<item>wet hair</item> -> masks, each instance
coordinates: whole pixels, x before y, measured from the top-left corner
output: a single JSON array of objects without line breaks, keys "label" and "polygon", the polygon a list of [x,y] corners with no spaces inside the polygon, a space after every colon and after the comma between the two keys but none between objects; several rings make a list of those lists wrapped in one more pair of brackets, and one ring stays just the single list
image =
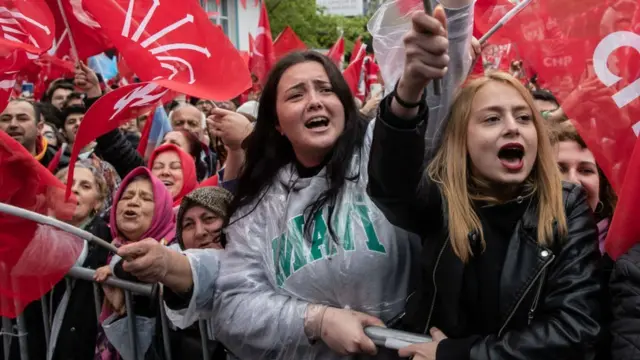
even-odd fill
[{"label": "wet hair", "polygon": [[368,123],[356,108],[351,91],[340,71],[328,57],[313,51],[291,53],[280,60],[272,70],[264,86],[254,130],[242,143],[246,153],[246,160],[240,175],[237,180],[237,191],[229,211],[231,215],[240,208],[255,202],[255,207],[242,217],[247,216],[253,212],[274,181],[280,169],[289,164],[297,162],[291,142],[276,129],[279,121],[276,110],[277,88],[284,73],[295,65],[307,62],[314,62],[322,65],[328,76],[332,89],[344,107],[345,122],[343,131],[325,160],[327,173],[328,189],[321,193],[316,200],[305,209],[305,237],[309,237],[313,222],[309,220],[319,210],[328,204],[329,230],[333,238],[337,241],[332,225],[333,208],[340,192],[345,186],[346,181],[355,181],[360,174],[350,174],[350,165],[353,155],[362,148]]}]

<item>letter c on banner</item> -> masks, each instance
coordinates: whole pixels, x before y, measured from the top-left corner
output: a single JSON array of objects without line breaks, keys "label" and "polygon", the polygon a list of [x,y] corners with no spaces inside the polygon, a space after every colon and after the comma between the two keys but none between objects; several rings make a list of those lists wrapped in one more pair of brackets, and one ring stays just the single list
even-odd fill
[{"label": "letter c on banner", "polygon": [[[619,31],[608,35],[599,43],[594,52],[593,58],[594,70],[596,75],[605,86],[610,87],[623,79],[609,70],[607,66],[607,61],[609,57],[613,52],[622,47],[628,46],[633,48],[640,53],[640,35],[627,31]],[[636,79],[634,82],[613,95],[613,99],[618,107],[622,108],[630,103],[640,96],[640,79]]]}]

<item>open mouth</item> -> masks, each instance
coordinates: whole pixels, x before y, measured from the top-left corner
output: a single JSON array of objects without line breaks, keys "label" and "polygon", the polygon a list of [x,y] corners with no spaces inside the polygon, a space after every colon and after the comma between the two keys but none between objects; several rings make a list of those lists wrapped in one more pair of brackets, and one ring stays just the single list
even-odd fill
[{"label": "open mouth", "polygon": [[315,117],[309,120],[305,123],[305,127],[309,129],[312,129],[325,127],[329,125],[329,119],[326,117],[321,116],[319,117]]},{"label": "open mouth", "polygon": [[126,210],[123,214],[124,218],[129,219],[131,219],[137,217],[137,213],[135,211],[131,210]]},{"label": "open mouth", "polygon": [[498,157],[500,160],[503,166],[510,170],[521,170],[523,163],[523,158],[525,154],[524,145],[517,143],[510,143],[501,147],[498,153]]},{"label": "open mouth", "polygon": [[166,187],[170,187],[174,185],[174,183],[172,181],[168,180],[162,180],[162,182]]}]

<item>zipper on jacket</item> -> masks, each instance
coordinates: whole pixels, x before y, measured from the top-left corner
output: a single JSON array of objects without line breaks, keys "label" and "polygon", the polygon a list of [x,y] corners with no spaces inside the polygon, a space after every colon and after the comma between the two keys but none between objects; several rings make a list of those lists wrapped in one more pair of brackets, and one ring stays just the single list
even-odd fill
[{"label": "zipper on jacket", "polygon": [[534,317],[542,290],[546,273],[546,269],[547,268],[543,269],[542,273],[539,279],[539,282],[535,297],[531,307],[528,314],[528,318],[527,325],[530,325]]},{"label": "zipper on jacket", "polygon": [[502,326],[498,334],[500,338],[504,330],[527,295],[533,286],[543,273],[550,264],[551,264],[555,257],[556,256],[552,255],[550,257],[544,265],[542,269],[538,272],[533,280],[527,287],[523,294],[518,301],[515,306],[512,310]]},{"label": "zipper on jacket", "polygon": [[432,280],[434,288],[434,292],[430,308],[428,317],[423,333],[427,334],[428,330],[435,304],[437,294],[436,273],[438,266],[444,251],[449,241],[448,237],[442,247],[437,258],[432,275]]}]

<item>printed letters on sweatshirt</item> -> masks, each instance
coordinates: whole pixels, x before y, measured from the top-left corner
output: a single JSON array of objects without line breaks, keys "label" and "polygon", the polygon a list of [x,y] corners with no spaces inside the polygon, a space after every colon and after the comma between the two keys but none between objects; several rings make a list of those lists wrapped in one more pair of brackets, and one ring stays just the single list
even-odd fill
[{"label": "printed letters on sweatshirt", "polygon": [[[313,262],[325,259],[338,253],[338,245],[345,251],[354,251],[357,245],[354,236],[354,226],[361,226],[366,237],[364,244],[369,251],[386,254],[386,249],[377,236],[370,214],[369,208],[364,203],[348,204],[348,211],[338,214],[334,214],[333,230],[338,237],[337,241],[331,238],[326,218],[326,214],[322,211],[318,211],[312,218],[313,223],[311,231],[312,241],[304,240],[304,215],[301,214],[290,219],[287,223],[287,231],[279,236],[272,240],[272,246],[273,258],[275,263],[277,284],[281,287],[288,278],[303,267]],[[339,217],[343,217],[343,221],[334,221]]]}]

